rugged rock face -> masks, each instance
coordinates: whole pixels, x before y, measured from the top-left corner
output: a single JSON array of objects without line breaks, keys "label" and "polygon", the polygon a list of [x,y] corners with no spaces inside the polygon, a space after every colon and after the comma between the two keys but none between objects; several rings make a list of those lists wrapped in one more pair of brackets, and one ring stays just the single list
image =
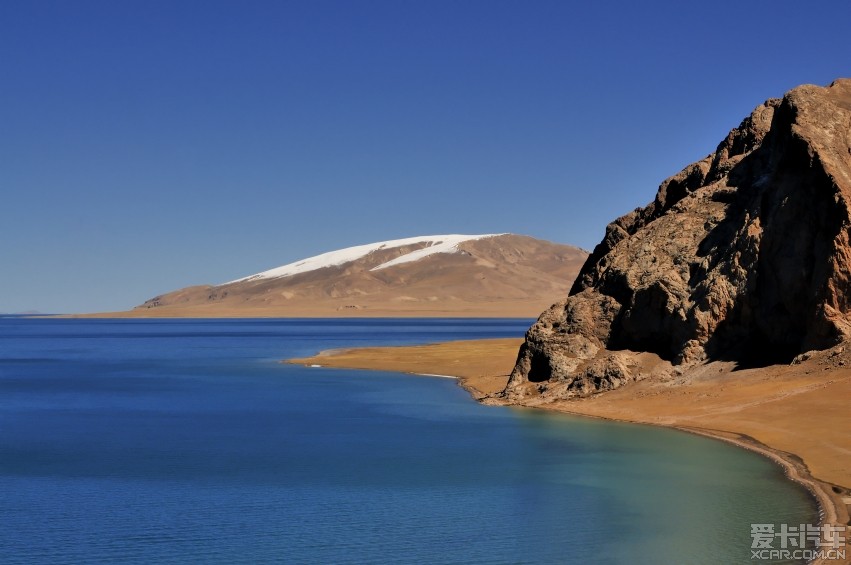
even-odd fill
[{"label": "rugged rock face", "polygon": [[851,333],[851,246],[848,235],[851,222],[851,79],[839,79],[826,88],[806,84],[760,106],[709,155],[662,183],[653,202],[610,223],[603,239],[586,261],[567,298],[544,312],[528,332],[504,395],[510,399],[537,393],[550,398],[581,396],[618,387],[642,376],[630,352],[652,352],[676,365],[686,366],[712,359],[724,359],[752,365],[788,362],[801,352],[832,347]]}]

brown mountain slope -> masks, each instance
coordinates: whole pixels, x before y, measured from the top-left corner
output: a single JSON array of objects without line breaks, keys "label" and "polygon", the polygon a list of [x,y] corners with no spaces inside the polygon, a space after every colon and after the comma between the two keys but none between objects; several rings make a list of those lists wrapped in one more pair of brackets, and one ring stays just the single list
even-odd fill
[{"label": "brown mountain slope", "polygon": [[[518,235],[503,234],[491,236],[427,236],[364,246],[325,254],[222,285],[189,287],[155,297],[129,312],[114,314],[127,317],[310,316],[510,316],[531,317],[567,291],[588,254],[581,249]],[[447,251],[418,256],[447,243],[451,237],[466,238]],[[354,260],[340,262],[339,258],[359,255]],[[404,257],[408,261],[384,265]]]}]

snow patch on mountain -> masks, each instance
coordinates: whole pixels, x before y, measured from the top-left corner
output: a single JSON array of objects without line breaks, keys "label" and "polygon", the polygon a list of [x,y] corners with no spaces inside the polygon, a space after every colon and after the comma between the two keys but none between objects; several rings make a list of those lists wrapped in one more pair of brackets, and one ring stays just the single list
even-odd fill
[{"label": "snow patch on mountain", "polygon": [[372,268],[371,271],[375,271],[402,264],[417,261],[434,254],[441,253],[456,253],[460,244],[466,241],[481,239],[489,237],[493,237],[500,234],[490,234],[477,236],[459,235],[430,236],[428,246],[421,249],[413,251]]},{"label": "snow patch on mountain", "polygon": [[464,235],[459,234],[423,236],[386,241],[351,247],[321,254],[262,272],[225,283],[230,284],[266,279],[281,278],[329,267],[337,266],[358,260],[376,251],[423,243],[427,246],[411,252],[377,266],[370,270],[375,271],[401,264],[420,260],[431,255],[439,253],[453,253],[458,252],[458,246],[463,242],[487,238],[505,234]]}]

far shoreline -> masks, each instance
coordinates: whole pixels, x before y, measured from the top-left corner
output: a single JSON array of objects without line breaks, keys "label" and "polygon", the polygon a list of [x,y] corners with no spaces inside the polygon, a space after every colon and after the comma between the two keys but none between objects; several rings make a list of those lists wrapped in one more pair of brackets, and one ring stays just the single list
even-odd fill
[{"label": "far shoreline", "polygon": [[[563,401],[547,404],[535,402],[509,403],[497,397],[496,391],[505,385],[521,339],[509,338],[445,342],[430,345],[352,348],[321,352],[313,357],[288,359],[284,363],[335,368],[391,371],[423,376],[455,376],[458,385],[468,391],[475,400],[484,404],[536,408],[579,416],[629,423],[665,427],[729,443],[767,458],[782,468],[786,477],[804,487],[815,501],[821,524],[848,525],[851,500],[851,465],[844,466],[844,459],[838,466],[846,471],[830,477],[832,481],[817,478],[808,464],[809,450],[784,449],[756,437],[735,418],[725,418],[723,409],[734,413],[747,409],[755,393],[744,386],[737,387],[744,396],[739,402],[744,408],[736,405],[722,406],[718,418],[719,426],[696,425],[675,413],[653,413],[660,403],[655,399],[644,404],[645,414],[636,411],[628,418],[624,410],[612,410],[604,403],[606,395],[624,396],[624,388],[587,399]],[[779,381],[782,386],[779,394],[802,398],[813,393],[812,383],[788,379],[784,376],[775,379],[759,374],[759,378],[767,381],[762,390],[757,387],[756,394],[774,394]],[[625,389],[635,388],[632,404],[642,408],[642,394],[650,398],[660,395],[670,400],[679,391],[675,386],[655,392],[643,382],[630,384]],[[820,371],[821,381],[825,382],[823,396],[840,397],[826,387],[838,383],[851,388],[851,372],[841,374],[839,378],[826,379]],[[695,389],[695,399],[708,392],[705,381],[688,386]],[[822,424],[848,427],[846,420],[833,422],[826,420]],[[733,388],[726,380],[720,390]],[[850,561],[832,560],[824,563],[836,564]],[[822,419],[829,416],[821,412]]]},{"label": "far shoreline", "polygon": [[259,308],[206,306],[139,308],[122,311],[115,311],[80,313],[61,313],[30,315],[35,318],[96,319],[237,319],[241,318],[264,319],[305,319],[309,318],[330,319],[409,319],[416,318],[431,319],[452,318],[475,319],[522,319],[535,320],[546,306],[536,302],[464,302],[440,310],[429,304],[414,305],[410,303],[372,305],[355,308],[335,305],[319,304],[307,306],[300,306]]}]

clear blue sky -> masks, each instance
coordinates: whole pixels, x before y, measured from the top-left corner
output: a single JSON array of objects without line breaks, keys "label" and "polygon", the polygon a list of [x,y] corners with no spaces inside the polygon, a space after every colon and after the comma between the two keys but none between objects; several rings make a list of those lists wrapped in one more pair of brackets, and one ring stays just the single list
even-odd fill
[{"label": "clear blue sky", "polygon": [[758,104],[801,83],[824,84],[851,73],[851,4],[847,0],[698,2],[438,1],[111,1],[0,1],[0,311],[76,312],[129,308],[161,292],[193,284],[222,282],[330,249],[420,234],[514,232],[591,248],[601,237],[607,221],[651,200],[660,181],[705,155]]}]

